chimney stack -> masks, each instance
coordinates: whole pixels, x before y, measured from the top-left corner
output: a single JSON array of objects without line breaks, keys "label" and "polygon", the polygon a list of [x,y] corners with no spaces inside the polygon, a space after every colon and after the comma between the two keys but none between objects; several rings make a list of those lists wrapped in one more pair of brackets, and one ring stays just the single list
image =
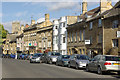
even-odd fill
[{"label": "chimney stack", "polygon": [[111,0],[100,0],[100,9],[101,13],[102,13],[107,10],[111,9],[113,7],[112,4]]},{"label": "chimney stack", "polygon": [[31,25],[34,25],[35,24],[35,20],[31,20]]},{"label": "chimney stack", "polygon": [[49,21],[49,14],[45,14],[45,21]]},{"label": "chimney stack", "polygon": [[87,11],[87,1],[85,0],[83,0],[82,7],[82,14],[85,14]]}]

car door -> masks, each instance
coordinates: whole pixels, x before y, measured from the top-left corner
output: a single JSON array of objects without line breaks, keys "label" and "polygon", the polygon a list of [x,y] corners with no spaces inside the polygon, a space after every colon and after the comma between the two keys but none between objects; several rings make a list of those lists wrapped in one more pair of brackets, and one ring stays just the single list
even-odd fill
[{"label": "car door", "polygon": [[75,56],[71,55],[69,62],[72,67],[72,61],[74,57]]},{"label": "car door", "polygon": [[95,60],[93,66],[95,67],[93,67],[96,72],[99,64],[99,62],[101,57],[99,56],[101,55],[98,55]]},{"label": "car door", "polygon": [[72,62],[74,67],[76,66],[77,56],[78,55],[75,55]]},{"label": "car door", "polygon": [[93,71],[95,71],[95,67],[94,69],[95,65],[95,62],[98,56],[95,56],[91,61],[89,64],[89,69]]},{"label": "car door", "polygon": [[58,64],[60,65],[60,55],[57,59]]},{"label": "car door", "polygon": [[74,66],[75,56],[76,55],[73,55],[71,61],[71,66]]}]

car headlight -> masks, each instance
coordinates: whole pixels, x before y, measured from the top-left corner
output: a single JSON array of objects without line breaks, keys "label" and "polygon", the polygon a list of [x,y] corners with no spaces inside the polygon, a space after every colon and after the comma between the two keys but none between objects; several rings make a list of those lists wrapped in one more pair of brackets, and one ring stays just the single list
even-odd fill
[{"label": "car headlight", "polygon": [[39,58],[36,58],[36,60],[39,60]]},{"label": "car headlight", "polygon": [[82,64],[81,60],[79,63]]}]

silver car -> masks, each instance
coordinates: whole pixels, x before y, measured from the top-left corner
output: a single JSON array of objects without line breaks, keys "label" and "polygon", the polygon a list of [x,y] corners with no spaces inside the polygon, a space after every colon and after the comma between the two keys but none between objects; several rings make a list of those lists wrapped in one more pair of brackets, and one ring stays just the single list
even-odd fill
[{"label": "silver car", "polygon": [[46,63],[53,64],[51,63],[56,63],[58,55],[59,57],[60,55],[60,53],[58,52],[48,52],[48,54],[46,56]]},{"label": "silver car", "polygon": [[78,54],[75,54],[71,55],[71,56],[68,63],[68,67],[72,67],[71,66],[76,68],[77,69],[81,68],[85,68],[87,63],[89,63],[89,57],[86,55]]},{"label": "silver car", "polygon": [[105,72],[115,71],[119,73],[117,74],[120,74],[120,57],[111,55],[98,55],[94,57],[90,62],[91,63],[88,63],[86,67],[86,71],[97,71],[98,74],[103,74]]},{"label": "silver car", "polygon": [[35,53],[31,59],[30,57],[30,63],[36,62],[41,63],[42,61],[41,60],[41,56],[44,54],[40,53]]}]

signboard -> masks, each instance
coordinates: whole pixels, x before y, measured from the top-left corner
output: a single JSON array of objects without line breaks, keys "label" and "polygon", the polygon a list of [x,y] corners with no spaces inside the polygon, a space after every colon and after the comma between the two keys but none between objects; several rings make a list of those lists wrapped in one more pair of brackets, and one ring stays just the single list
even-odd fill
[{"label": "signboard", "polygon": [[85,44],[90,44],[90,40],[85,40]]},{"label": "signboard", "polygon": [[29,46],[31,46],[31,43],[29,43]]},{"label": "signboard", "polygon": [[34,43],[34,46],[37,46],[37,43]]},{"label": "signboard", "polygon": [[120,37],[120,31],[117,31],[117,37]]}]

